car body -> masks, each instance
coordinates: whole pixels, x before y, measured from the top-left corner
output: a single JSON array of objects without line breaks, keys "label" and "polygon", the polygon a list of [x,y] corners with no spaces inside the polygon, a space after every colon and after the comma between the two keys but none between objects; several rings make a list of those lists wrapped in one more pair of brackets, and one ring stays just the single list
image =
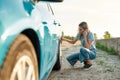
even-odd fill
[{"label": "car body", "polygon": [[[61,30],[59,24],[56,20],[53,14],[53,11],[49,3],[47,2],[42,1],[34,2],[37,0],[2,0],[0,3],[0,68],[2,71],[3,64],[6,57],[8,51],[11,45],[14,41],[21,33],[27,36],[31,41],[34,46],[35,50],[36,50],[39,70],[39,80],[46,80],[49,74],[56,62],[57,61],[58,49],[60,45],[59,40],[61,36]],[[2,78],[1,80],[3,80]],[[9,69],[9,66],[8,67]]]}]

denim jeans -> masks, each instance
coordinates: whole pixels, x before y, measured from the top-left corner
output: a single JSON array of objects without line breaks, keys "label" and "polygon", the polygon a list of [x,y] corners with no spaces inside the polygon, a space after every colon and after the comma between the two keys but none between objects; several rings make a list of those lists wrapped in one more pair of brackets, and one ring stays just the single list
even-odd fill
[{"label": "denim jeans", "polygon": [[68,62],[73,66],[78,60],[82,63],[83,62],[86,60],[92,60],[96,58],[96,51],[93,51],[86,48],[80,48],[80,52],[76,53],[73,54],[67,57]]}]

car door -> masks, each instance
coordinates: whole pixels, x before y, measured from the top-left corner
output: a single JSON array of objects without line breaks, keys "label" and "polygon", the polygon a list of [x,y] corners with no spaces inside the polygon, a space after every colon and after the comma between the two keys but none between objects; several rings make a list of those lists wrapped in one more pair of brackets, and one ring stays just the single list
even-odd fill
[{"label": "car door", "polygon": [[[51,12],[50,13],[50,8],[49,8],[47,3],[43,2],[38,2],[36,5],[36,7],[39,11],[41,16],[41,20],[42,26],[38,32],[39,33],[40,31],[40,38],[41,51],[40,62],[41,62],[40,65],[40,70],[41,76],[42,78],[46,71],[47,72],[51,66],[50,63],[53,63],[54,56],[56,56],[55,54],[57,51],[58,38],[57,35],[55,27],[56,29],[56,25],[54,23],[55,19]],[[43,34],[41,34],[41,33],[45,33]]]},{"label": "car door", "polygon": [[60,29],[60,28],[59,24],[56,19],[52,8],[50,4],[47,4],[49,12],[52,16],[52,22],[50,24],[49,28],[51,32],[52,39],[51,44],[52,44],[51,49],[51,56],[52,54],[50,61],[55,58],[57,54],[56,54],[58,49],[56,48],[58,48],[59,40],[60,35],[59,35],[61,30]]}]

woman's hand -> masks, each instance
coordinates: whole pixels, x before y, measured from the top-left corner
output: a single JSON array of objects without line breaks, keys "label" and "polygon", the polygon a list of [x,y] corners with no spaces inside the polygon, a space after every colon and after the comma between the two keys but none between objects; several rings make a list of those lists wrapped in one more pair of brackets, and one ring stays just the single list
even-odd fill
[{"label": "woman's hand", "polygon": [[84,38],[87,37],[88,33],[88,31],[86,29],[83,33]]},{"label": "woman's hand", "polygon": [[63,37],[60,38],[60,43],[62,43],[63,39]]}]

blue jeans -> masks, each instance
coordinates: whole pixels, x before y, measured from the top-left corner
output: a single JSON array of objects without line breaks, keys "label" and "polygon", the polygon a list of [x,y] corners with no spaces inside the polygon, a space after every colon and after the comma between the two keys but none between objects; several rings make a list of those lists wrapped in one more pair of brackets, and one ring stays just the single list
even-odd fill
[{"label": "blue jeans", "polygon": [[92,51],[86,48],[80,48],[80,52],[73,54],[67,57],[68,62],[73,66],[78,60],[82,63],[83,62],[86,60],[92,60],[96,58],[96,51]]}]

